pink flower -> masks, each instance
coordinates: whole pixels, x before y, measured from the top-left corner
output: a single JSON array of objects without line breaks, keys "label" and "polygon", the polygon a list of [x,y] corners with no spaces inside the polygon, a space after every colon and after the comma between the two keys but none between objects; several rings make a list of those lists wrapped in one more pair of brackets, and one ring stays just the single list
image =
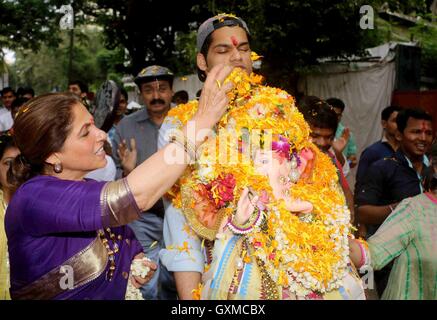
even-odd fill
[{"label": "pink flower", "polygon": [[290,144],[287,138],[283,137],[284,136],[279,135],[279,140],[277,141],[272,141],[272,150],[277,152],[282,156],[289,160],[290,158]]}]

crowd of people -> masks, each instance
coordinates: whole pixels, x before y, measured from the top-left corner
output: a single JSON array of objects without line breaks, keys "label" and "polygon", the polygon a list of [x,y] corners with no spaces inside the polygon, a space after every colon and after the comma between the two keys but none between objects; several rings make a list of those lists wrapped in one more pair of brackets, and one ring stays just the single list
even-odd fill
[{"label": "crowd of people", "polygon": [[[153,65],[145,68],[134,78],[145,107],[127,116],[128,92],[110,80],[103,82],[92,102],[87,97],[88,87],[80,81],[70,81],[67,92],[36,95],[31,88],[5,88],[1,91],[0,138],[0,299],[126,299],[129,286],[139,289],[142,299],[437,299],[437,147],[431,115],[420,109],[389,106],[381,111],[382,138],[359,153],[352,130],[341,123],[342,114],[347,106],[337,96],[325,100],[314,96],[305,96],[296,101],[284,91],[264,86],[253,73],[249,27],[240,17],[223,14],[208,19],[200,25],[197,35],[197,73],[204,85],[195,102],[189,102],[187,92],[173,92],[174,73],[168,67]],[[208,149],[221,129],[238,136],[238,152],[241,158],[249,145],[246,138],[258,129],[275,131],[269,148],[264,140],[249,154],[250,168],[237,164],[211,164]],[[346,178],[357,165],[356,184],[351,188]],[[369,267],[375,278],[365,284],[360,278]],[[139,260],[145,272],[134,272],[133,267]],[[292,238],[292,229],[307,237]],[[280,216],[283,221],[277,225],[275,218]],[[70,281],[69,270],[75,274]]]}]

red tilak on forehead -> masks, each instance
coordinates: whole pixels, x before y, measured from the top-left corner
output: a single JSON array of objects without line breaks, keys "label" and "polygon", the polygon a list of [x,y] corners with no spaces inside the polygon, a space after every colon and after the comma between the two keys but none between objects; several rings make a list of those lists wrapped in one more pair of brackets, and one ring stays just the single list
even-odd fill
[{"label": "red tilak on forehead", "polygon": [[427,127],[426,126],[426,122],[424,121],[422,121],[422,131],[426,131]]},{"label": "red tilak on forehead", "polygon": [[236,36],[231,36],[231,40],[233,45],[236,47],[238,44],[238,42],[236,38],[234,37]]}]

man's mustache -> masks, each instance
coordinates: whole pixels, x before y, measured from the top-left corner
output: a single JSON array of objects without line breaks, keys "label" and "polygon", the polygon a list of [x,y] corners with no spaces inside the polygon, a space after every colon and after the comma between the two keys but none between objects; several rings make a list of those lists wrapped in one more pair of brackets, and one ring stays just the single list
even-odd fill
[{"label": "man's mustache", "polygon": [[161,104],[165,104],[165,101],[161,99],[153,99],[152,101],[151,99],[150,105]]}]

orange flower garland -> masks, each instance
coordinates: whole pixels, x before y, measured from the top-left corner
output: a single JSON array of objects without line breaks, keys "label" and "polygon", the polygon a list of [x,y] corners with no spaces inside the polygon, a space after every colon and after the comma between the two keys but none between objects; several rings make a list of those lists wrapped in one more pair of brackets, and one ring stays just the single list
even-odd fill
[{"label": "orange flower garland", "polygon": [[[338,180],[335,168],[328,156],[319,151],[309,140],[310,129],[295,106],[293,97],[282,90],[261,85],[262,77],[254,74],[248,75],[240,69],[235,69],[226,81],[232,81],[234,85],[233,90],[228,93],[230,101],[228,111],[217,125],[217,135],[203,144],[199,151],[198,161],[188,169],[181,179],[186,187],[198,192],[201,185],[223,181],[224,177],[232,176],[234,183],[232,197],[228,194],[230,190],[217,186],[222,191],[212,190],[214,202],[225,208],[225,214],[229,215],[235,212],[240,195],[245,187],[249,186],[257,194],[266,193],[268,197],[267,212],[265,226],[256,228],[246,236],[253,249],[244,259],[251,262],[251,256],[262,260],[271,279],[279,286],[285,287],[300,296],[305,296],[313,292],[325,293],[339,287],[347,267],[349,251],[347,238],[351,227],[349,221],[350,214],[346,206],[344,197],[338,186]],[[268,132],[272,137],[279,135],[287,138],[296,153],[308,148],[313,151],[315,158],[311,176],[301,180],[291,187],[290,194],[293,198],[311,202],[314,208],[311,214],[301,217],[289,212],[285,207],[284,201],[275,199],[267,177],[256,172],[250,154],[245,154],[241,148],[242,140],[248,137],[263,137]],[[180,126],[192,118],[197,109],[197,101],[193,101],[171,110],[168,116]],[[192,210],[192,199],[182,199],[178,193],[175,197],[174,205],[183,211]],[[256,138],[251,141],[253,148],[262,148],[266,142]],[[226,148],[219,148],[224,141]]]}]

